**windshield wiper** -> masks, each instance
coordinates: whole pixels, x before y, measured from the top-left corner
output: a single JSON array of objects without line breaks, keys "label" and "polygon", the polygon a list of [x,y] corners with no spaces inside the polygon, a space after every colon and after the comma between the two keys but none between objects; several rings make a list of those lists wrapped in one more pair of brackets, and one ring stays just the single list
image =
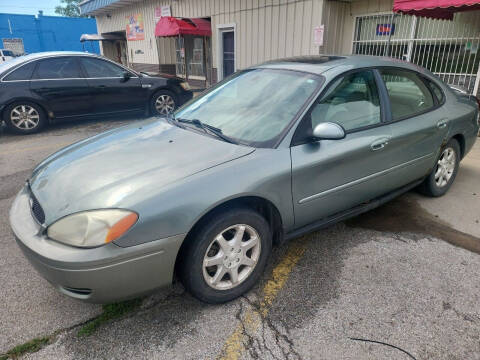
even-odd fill
[{"label": "windshield wiper", "polygon": [[179,123],[175,117],[174,113],[168,113],[165,118],[166,118],[167,122],[168,122],[173,125],[184,129],[185,127]]},{"label": "windshield wiper", "polygon": [[202,129],[205,133],[210,133],[227,142],[234,144],[238,144],[238,142],[223,134],[221,129],[218,128],[207,124],[202,123],[200,120],[196,119],[188,119],[176,118],[178,119],[174,119],[174,121],[181,123],[191,124],[197,127]]}]

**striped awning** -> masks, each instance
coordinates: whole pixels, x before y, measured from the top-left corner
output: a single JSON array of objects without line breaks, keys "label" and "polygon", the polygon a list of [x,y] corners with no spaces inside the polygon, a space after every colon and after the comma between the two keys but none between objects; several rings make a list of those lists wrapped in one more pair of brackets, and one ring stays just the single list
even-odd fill
[{"label": "striped awning", "polygon": [[480,10],[480,0],[394,0],[393,10],[396,12],[430,18],[453,20],[454,13],[462,11]]}]

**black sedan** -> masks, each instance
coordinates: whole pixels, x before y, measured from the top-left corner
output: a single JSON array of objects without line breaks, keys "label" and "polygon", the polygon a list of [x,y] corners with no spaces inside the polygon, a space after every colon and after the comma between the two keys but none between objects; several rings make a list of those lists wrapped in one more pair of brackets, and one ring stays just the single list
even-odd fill
[{"label": "black sedan", "polygon": [[0,65],[0,115],[10,129],[18,133],[27,134],[37,132],[49,123],[63,120],[93,116],[137,113],[165,115],[192,98],[192,94],[187,84],[182,79],[171,76],[152,76],[132,70],[98,55],[78,52],[43,52],[17,58]]}]

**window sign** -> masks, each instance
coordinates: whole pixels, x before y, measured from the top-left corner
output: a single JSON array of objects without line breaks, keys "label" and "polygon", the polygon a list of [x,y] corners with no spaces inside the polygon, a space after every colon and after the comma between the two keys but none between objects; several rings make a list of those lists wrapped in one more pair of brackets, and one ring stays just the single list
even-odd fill
[{"label": "window sign", "polygon": [[128,41],[144,40],[145,39],[144,28],[144,23],[142,14],[134,14],[136,15],[129,16],[127,17],[126,36]]},{"label": "window sign", "polygon": [[323,46],[324,30],[324,25],[319,25],[321,26],[316,26],[314,29],[314,44],[317,46]]},{"label": "window sign", "polygon": [[170,5],[165,5],[167,6],[156,7],[155,10],[155,23],[157,23],[161,17],[168,17],[172,16],[171,13],[171,9]]},{"label": "window sign", "polygon": [[16,56],[25,54],[23,40],[22,38],[3,38],[2,40],[4,49],[11,50]]},{"label": "window sign", "polygon": [[395,25],[394,23],[392,24],[377,24],[376,29],[376,35],[379,36],[385,36],[394,35],[395,31]]}]

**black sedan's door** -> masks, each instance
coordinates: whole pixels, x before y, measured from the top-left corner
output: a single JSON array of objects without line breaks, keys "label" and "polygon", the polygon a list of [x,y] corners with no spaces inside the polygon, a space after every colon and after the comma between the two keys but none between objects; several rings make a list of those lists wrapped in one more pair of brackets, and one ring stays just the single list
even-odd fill
[{"label": "black sedan's door", "polygon": [[[80,60],[84,71],[87,77],[87,81],[91,88],[94,96],[93,107],[94,113],[108,113],[138,111],[144,110],[147,103],[148,94],[147,96],[148,88],[143,89],[141,81],[137,75],[109,61],[91,57],[81,57]],[[128,74],[127,78],[124,74]]]},{"label": "black sedan's door", "polygon": [[49,111],[53,113],[48,115],[57,118],[61,118],[86,115],[92,113],[92,95],[89,85],[83,75],[80,68],[77,57],[73,56],[62,56],[44,59],[37,62],[35,69],[30,82],[30,90],[48,104]]}]

